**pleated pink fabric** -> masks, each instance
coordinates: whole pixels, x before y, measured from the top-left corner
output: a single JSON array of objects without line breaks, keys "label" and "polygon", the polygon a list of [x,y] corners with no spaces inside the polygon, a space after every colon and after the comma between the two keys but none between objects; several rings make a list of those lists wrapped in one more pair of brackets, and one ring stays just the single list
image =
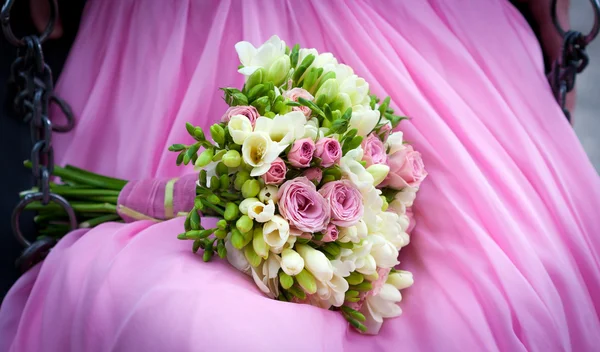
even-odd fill
[{"label": "pleated pink fabric", "polygon": [[89,0],[81,30],[59,84],[59,94],[70,102],[79,119],[76,129],[56,142],[60,161],[123,178],[174,177],[190,171],[175,166],[175,154],[166,152],[169,143],[187,143],[185,121],[206,127],[224,114],[225,106],[217,87],[242,85],[234,44],[243,39],[259,44],[275,33],[287,42],[331,52],[369,82],[374,93],[391,95],[394,108],[413,119],[401,124],[406,138],[422,153],[429,173],[413,210],[418,223],[410,245],[401,251],[401,267],[414,272],[415,285],[403,292],[403,316],[386,321],[378,336],[363,336],[351,330],[339,314],[311,307],[269,300],[261,294],[252,281],[220,260],[207,264],[191,253],[190,244],[176,239],[184,224],[181,218],[162,223],[106,224],[92,230],[73,232],[60,242],[47,259],[19,280],[0,308],[0,351],[489,351],[594,351],[600,346],[600,180],[555,101],[544,77],[541,50],[525,20],[506,0],[431,0],[415,1],[323,0],[303,1],[281,0],[177,1]]}]

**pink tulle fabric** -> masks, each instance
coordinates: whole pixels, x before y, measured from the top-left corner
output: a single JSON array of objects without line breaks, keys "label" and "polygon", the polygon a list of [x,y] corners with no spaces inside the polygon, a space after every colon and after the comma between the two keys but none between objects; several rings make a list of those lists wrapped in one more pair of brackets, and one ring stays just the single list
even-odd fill
[{"label": "pink tulle fabric", "polygon": [[[199,179],[197,174],[192,173],[178,178],[163,178],[147,179],[128,182],[120,193],[118,199],[117,211],[123,220],[130,222],[143,219],[142,215],[157,220],[167,220],[173,218],[179,213],[189,212],[193,208],[196,191],[196,181]],[[167,194],[170,194],[170,202]],[[169,204],[165,203],[165,198]],[[134,213],[126,210],[132,210]],[[172,186],[168,185],[172,182]],[[168,208],[170,208],[170,215]]]},{"label": "pink tulle fabric", "polygon": [[244,39],[258,45],[276,33],[288,43],[332,52],[371,84],[373,93],[391,95],[394,109],[412,119],[402,123],[405,139],[421,152],[429,174],[412,209],[417,223],[408,246],[400,253],[401,267],[414,272],[415,285],[403,292],[403,316],[386,321],[378,336],[363,336],[353,331],[339,314],[305,305],[268,300],[249,278],[219,260],[207,264],[191,252],[191,243],[175,239],[184,226],[182,217],[157,224],[145,220],[126,224],[109,223],[87,231],[75,231],[62,240],[43,263],[24,275],[14,286],[0,308],[0,351],[421,351],[594,351],[600,346],[600,180],[555,101],[544,76],[541,49],[527,23],[507,0],[435,0],[413,1],[346,0],[245,0],[199,1],[89,0],[76,42],[58,86],[59,94],[71,103],[79,122],[73,133],[57,137],[57,161],[128,179],[181,176],[190,170],[175,166],[175,153],[165,152],[170,143],[192,143],[185,130],[185,121],[207,127],[227,110],[218,87],[243,85],[233,44]]}]

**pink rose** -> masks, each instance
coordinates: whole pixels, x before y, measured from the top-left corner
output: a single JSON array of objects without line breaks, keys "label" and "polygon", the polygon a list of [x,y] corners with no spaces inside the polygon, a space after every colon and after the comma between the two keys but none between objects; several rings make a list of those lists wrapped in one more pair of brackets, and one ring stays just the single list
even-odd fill
[{"label": "pink rose", "polygon": [[411,145],[407,145],[406,147],[389,156],[389,163],[390,171],[387,177],[380,185],[382,187],[389,187],[395,189],[402,189],[408,186],[417,187],[420,185],[427,175],[420,153],[415,151]]},{"label": "pink rose", "polygon": [[[294,88],[290,90],[283,93],[283,97],[291,100],[297,102],[299,98],[303,98],[310,101],[314,101],[314,98],[309,92],[304,89],[300,88]],[[292,110],[301,112],[308,118],[311,116],[312,110],[305,106],[301,106],[297,107],[293,107]]]},{"label": "pink rose", "polygon": [[315,181],[317,184],[321,182],[323,173],[321,169],[316,167],[312,167],[314,168],[310,168],[305,171],[304,170],[303,176],[307,177],[310,181]]},{"label": "pink rose", "polygon": [[412,232],[416,225],[412,209],[412,207],[407,207],[406,209],[406,213],[405,213],[409,221],[409,223],[406,233],[409,234]]},{"label": "pink rose", "polygon": [[378,136],[371,132],[361,145],[363,150],[363,160],[366,161],[366,166],[368,167],[374,164],[387,164],[388,158],[386,153],[386,149],[383,143]]},{"label": "pink rose", "polygon": [[298,168],[302,168],[309,167],[315,150],[315,145],[311,138],[303,138],[295,141],[287,155],[289,161],[291,165]]},{"label": "pink rose", "polygon": [[322,242],[332,242],[337,240],[339,233],[338,229],[337,228],[334,224],[330,223],[328,226],[322,239]]},{"label": "pink rose", "polygon": [[331,166],[337,163],[341,159],[342,155],[341,147],[339,141],[333,138],[326,137],[318,140],[316,147],[315,156],[321,159],[321,166],[326,168]]},{"label": "pink rose", "polygon": [[270,169],[266,173],[262,175],[262,178],[266,184],[270,184],[275,185],[281,184],[284,180],[287,172],[287,168],[284,161],[278,157],[271,164]]},{"label": "pink rose", "polygon": [[299,177],[294,179],[286,181],[279,189],[278,196],[279,199],[278,204],[280,213],[289,223],[292,226],[299,230],[312,233],[319,232],[325,230],[330,220],[330,207],[326,199],[316,190],[316,186],[305,177]]},{"label": "pink rose", "polygon": [[362,218],[364,211],[363,203],[361,194],[353,185],[350,181],[346,180],[327,182],[318,192],[328,201],[331,209],[331,222],[336,225],[344,227],[349,227],[355,225]]},{"label": "pink rose", "polygon": [[257,110],[254,106],[232,106],[234,107],[229,107],[221,119],[222,122],[228,122],[232,116],[237,115],[243,115],[247,117],[250,121],[253,127],[255,124],[256,120],[260,115]]}]

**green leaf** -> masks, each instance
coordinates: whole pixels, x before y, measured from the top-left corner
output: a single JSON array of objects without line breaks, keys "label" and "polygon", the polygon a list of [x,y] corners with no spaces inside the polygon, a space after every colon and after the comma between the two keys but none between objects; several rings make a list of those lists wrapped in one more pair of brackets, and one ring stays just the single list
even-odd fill
[{"label": "green leaf", "polygon": [[227,153],[227,150],[225,149],[221,149],[223,150],[220,150],[213,156],[212,161],[215,162],[221,161],[222,158],[225,153]]},{"label": "green leaf", "polygon": [[298,100],[299,103],[310,108],[313,112],[319,115],[324,118],[325,118],[325,113],[316,105],[311,101],[305,99],[301,97],[299,97]]},{"label": "green leaf", "polygon": [[332,111],[328,104],[324,104],[323,109],[325,116],[326,119],[330,121],[333,121],[333,116]]},{"label": "green leaf", "polygon": [[194,230],[198,230],[201,228],[201,224],[200,217],[196,209],[194,207],[191,212],[190,223],[191,228]]},{"label": "green leaf", "polygon": [[255,86],[249,91],[247,96],[249,101],[251,102],[260,97],[263,95],[262,93],[265,88],[265,84],[259,84]]},{"label": "green leaf", "polygon": [[296,67],[298,59],[299,51],[300,47],[299,44],[296,44],[292,49],[290,55],[291,67]]},{"label": "green leaf", "polygon": [[342,152],[344,156],[348,151],[355,149],[362,143],[363,137],[361,136],[356,136],[351,139],[353,140],[346,140],[346,141],[342,147]]}]

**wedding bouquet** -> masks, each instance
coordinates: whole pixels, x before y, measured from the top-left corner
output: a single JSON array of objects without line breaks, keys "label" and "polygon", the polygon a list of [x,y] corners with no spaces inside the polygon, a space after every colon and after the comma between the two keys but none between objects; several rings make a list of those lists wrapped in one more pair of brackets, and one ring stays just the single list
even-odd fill
[{"label": "wedding bouquet", "polygon": [[[175,144],[169,150],[179,152],[176,162],[200,167],[195,202],[185,221],[185,231],[178,238],[194,240],[193,250],[203,249],[204,260],[208,261],[215,252],[241,271],[251,275],[259,289],[270,297],[339,311],[359,331],[377,332],[384,318],[396,317],[402,312],[397,304],[401,299],[400,291],[413,283],[411,272],[395,270],[399,250],[410,242],[407,232],[411,224],[410,207],[420,184],[426,176],[420,154],[403,142],[402,132],[391,132],[403,118],[392,113],[389,97],[381,101],[369,92],[369,85],[348,66],[339,63],[331,53],[319,53],[314,49],[289,48],[275,35],[258,48],[245,41],[235,45],[241,62],[239,72],[247,77],[243,89],[223,88],[229,107],[220,122],[210,127],[211,143],[201,129],[188,124],[186,129],[197,142],[191,145]],[[219,217],[215,228],[205,229],[200,224],[201,214]]]},{"label": "wedding bouquet", "polygon": [[[427,174],[419,153],[403,141],[402,131],[393,131],[404,118],[393,114],[389,97],[382,100],[370,94],[368,83],[329,53],[319,53],[314,49],[288,48],[280,38],[274,36],[258,48],[245,41],[235,45],[242,65],[237,70],[246,77],[243,89],[222,88],[228,107],[220,121],[205,131],[189,123],[185,127],[195,141],[192,145],[174,144],[168,150],[178,153],[176,164],[194,164],[199,171],[178,179],[129,182],[98,175],[70,166],[54,169],[65,184],[52,184],[51,189],[71,201],[80,221],[80,227],[90,227],[119,217],[127,221],[144,219],[158,221],[185,215],[184,230],[177,238],[193,241],[193,252],[202,250],[204,262],[216,255],[226,259],[237,269],[251,276],[259,289],[271,298],[338,311],[359,331],[376,334],[384,319],[400,315],[401,290],[413,284],[411,272],[396,269],[400,249],[409,243],[409,233],[414,226],[411,209],[417,190]],[[65,234],[66,224],[55,221],[62,210],[33,203],[28,208],[42,211],[35,219],[43,224],[42,234],[50,235]],[[202,226],[201,217],[215,217],[219,220],[210,229]]]}]

